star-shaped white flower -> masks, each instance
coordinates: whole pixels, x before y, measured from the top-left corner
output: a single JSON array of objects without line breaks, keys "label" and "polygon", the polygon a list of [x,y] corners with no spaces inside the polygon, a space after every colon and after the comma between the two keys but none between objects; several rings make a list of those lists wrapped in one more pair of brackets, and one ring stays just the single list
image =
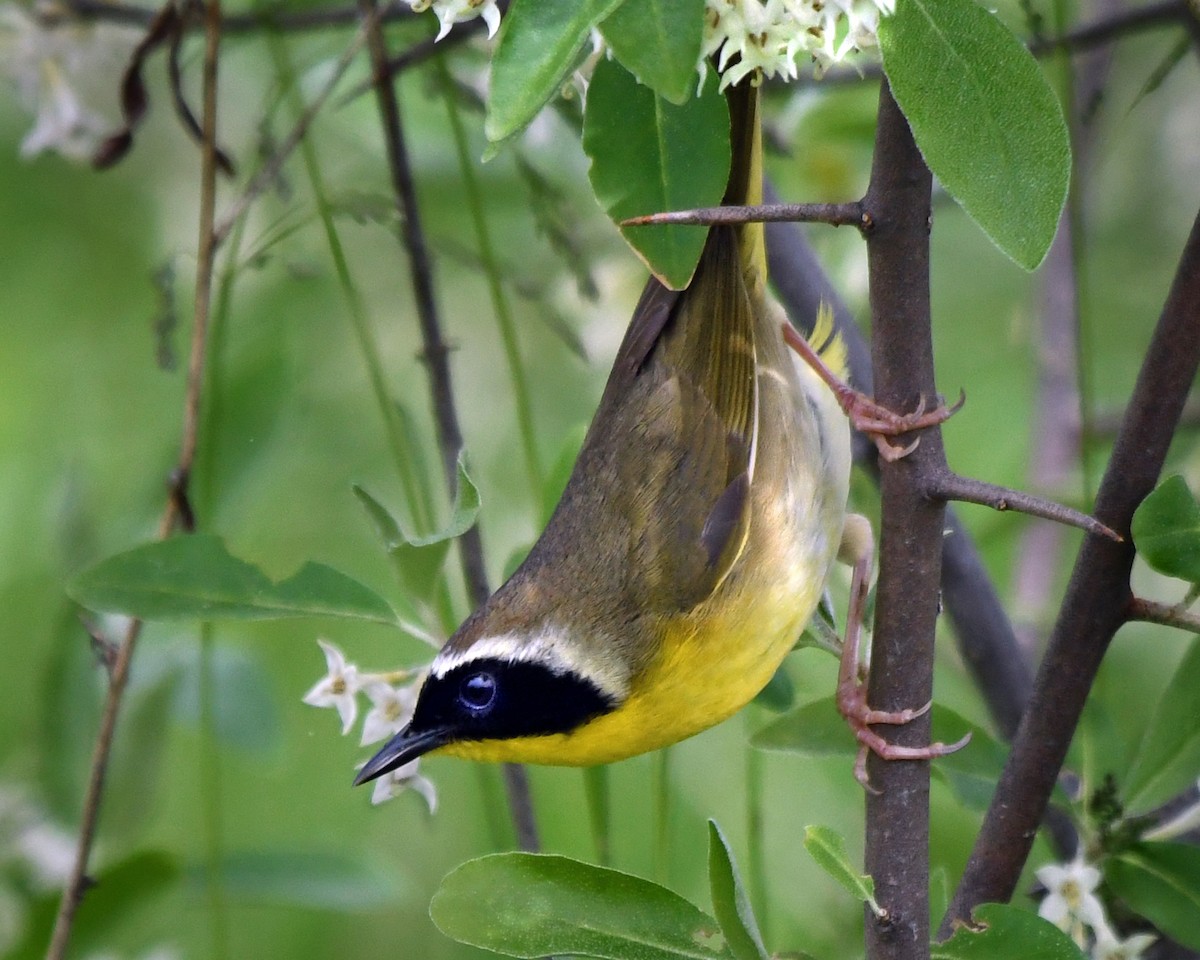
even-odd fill
[{"label": "star-shaped white flower", "polygon": [[343,735],[348,734],[357,717],[357,696],[360,686],[357,665],[347,663],[341,650],[324,640],[317,641],[324,652],[327,664],[327,674],[302,697],[304,703],[319,707],[336,707],[341,718]]},{"label": "star-shaped white flower", "polygon": [[1108,927],[1102,903],[1094,893],[1101,880],[1101,872],[1078,856],[1071,863],[1046,865],[1036,871],[1037,878],[1047,888],[1048,893],[1039,906],[1038,914],[1070,935],[1081,948],[1086,942],[1085,927],[1100,929]]},{"label": "star-shaped white flower", "polygon": [[437,808],[437,793],[433,783],[418,772],[419,759],[402,766],[377,779],[372,796],[372,804],[377,805],[395,797],[408,790],[415,790],[424,798],[431,814],[435,813]]},{"label": "star-shaped white flower", "polygon": [[364,719],[362,738],[359,744],[364,746],[379,741],[400,731],[411,719],[416,700],[415,684],[397,688],[383,680],[370,680],[361,687],[373,706]]}]

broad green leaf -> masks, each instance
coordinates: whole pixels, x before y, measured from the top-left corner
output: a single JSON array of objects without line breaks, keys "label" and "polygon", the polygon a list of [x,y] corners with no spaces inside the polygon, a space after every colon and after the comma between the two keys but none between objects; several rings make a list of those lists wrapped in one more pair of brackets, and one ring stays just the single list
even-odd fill
[{"label": "broad green leaf", "polygon": [[799,706],[766,726],[751,737],[751,745],[760,749],[796,753],[811,757],[843,755],[853,758],[859,746],[838,711],[835,699],[831,696]]},{"label": "broad green leaf", "polygon": [[979,906],[973,913],[973,919],[982,929],[960,926],[949,940],[931,945],[931,960],[1013,960],[1018,957],[1042,960],[1085,960],[1085,955],[1063,931],[1035,914],[1009,905],[989,903]]},{"label": "broad green leaf", "polygon": [[805,827],[804,846],[820,867],[846,889],[855,898],[866,903],[877,916],[883,914],[874,897],[874,886],[872,877],[857,872],[850,862],[846,851],[844,837],[830,828],[810,825]]},{"label": "broad green leaf", "polygon": [[709,854],[708,863],[710,890],[714,912],[732,954],[735,960],[767,960],[768,956],[746,891],[739,875],[726,839],[715,821],[709,820]]},{"label": "broad green leaf", "polygon": [[[362,858],[327,852],[247,851],[228,854],[220,866],[221,887],[240,903],[270,904],[353,913],[369,912],[396,903],[405,891],[405,885],[397,874],[362,862]],[[188,871],[188,884],[200,888],[205,881],[205,870],[198,866]]]},{"label": "broad green leaf", "polygon": [[716,921],[673,892],[637,877],[558,856],[506,852],[466,862],[447,875],[431,902],[430,915],[443,934],[461,942],[524,959],[566,954],[620,960],[715,960],[733,960]]},{"label": "broad green leaf", "polygon": [[[589,175],[598,202],[615,223],[637,215],[715,205],[723,198],[728,177],[730,158],[728,108],[725,99],[716,92],[717,79],[711,74],[702,94],[677,107],[638,83],[619,63],[603,60],[597,64],[588,92],[582,146],[591,160]],[[682,289],[690,282],[705,241],[706,227],[658,224],[658,226],[621,228],[622,235],[658,278],[673,289]]]},{"label": "broad green leaf", "polygon": [[1135,512],[1131,525],[1131,532],[1138,551],[1150,566],[1158,572],[1194,583],[1200,583],[1200,507],[1181,475],[1175,475],[1163,481],[1153,492],[1149,494]]},{"label": "broad green leaf", "polygon": [[1200,774],[1200,725],[1196,722],[1200,714],[1200,639],[1195,639],[1176,671],[1163,695],[1158,701],[1144,734],[1123,790],[1125,805],[1132,814],[1147,812],[1196,781]]},{"label": "broad green leaf", "polygon": [[767,684],[754,698],[754,702],[777,713],[781,713],[792,708],[795,703],[795,687],[790,675],[782,663]]},{"label": "broad green leaf", "polygon": [[1183,843],[1144,843],[1108,862],[1105,869],[1105,878],[1111,889],[1135,911],[1148,919],[1165,934],[1193,950],[1200,950],[1200,848]]},{"label": "broad green leaf", "polygon": [[140,546],[106,559],[80,574],[68,585],[68,593],[87,608],[125,614],[149,620],[257,620],[304,616],[332,617],[398,624],[397,616],[387,602],[363,584],[327,566],[309,561],[289,578],[276,582],[256,567],[229,554],[219,536],[194,533]]},{"label": "broad green leaf", "polygon": [[609,16],[625,0],[513,0],[504,17],[493,56],[485,132],[490,141],[501,141],[521,131],[536,115],[549,99],[557,94],[576,61],[592,28]]},{"label": "broad green leaf", "polygon": [[457,491],[450,519],[443,529],[427,536],[417,536],[407,533],[389,510],[375,497],[358,485],[353,486],[353,491],[371,520],[385,548],[395,564],[405,589],[420,601],[428,601],[432,596],[440,575],[451,543],[475,524],[480,508],[479,493],[460,458],[458,462]]},{"label": "broad green leaf", "polygon": [[683,104],[696,88],[703,35],[705,0],[637,0],[625,3],[601,24],[601,31],[616,58],[638,81],[674,104]]},{"label": "broad green leaf", "polygon": [[1067,193],[1071,166],[1069,138],[1058,101],[1029,51],[994,15],[970,0],[899,0],[894,15],[880,19],[879,40],[887,79],[929,167],[946,189],[1004,253],[1026,269],[1033,269],[1043,260],[1053,239]]},{"label": "broad green leaf", "polygon": [[[213,709],[214,733],[223,743],[253,751],[266,751],[278,746],[280,730],[278,710],[271,676],[253,653],[218,642],[213,652]],[[200,724],[200,664],[195,664],[186,674],[178,689],[174,705],[177,718],[195,727]]]}]

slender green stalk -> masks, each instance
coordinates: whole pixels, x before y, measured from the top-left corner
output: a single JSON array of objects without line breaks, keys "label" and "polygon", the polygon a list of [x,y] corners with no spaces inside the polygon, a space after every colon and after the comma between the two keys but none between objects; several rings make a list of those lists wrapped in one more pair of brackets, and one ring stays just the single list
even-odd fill
[{"label": "slender green stalk", "polygon": [[483,801],[483,807],[492,849],[499,851],[511,850],[516,844],[515,832],[510,821],[504,814],[506,803],[503,784],[497,766],[490,764],[477,763],[473,765],[475,771],[479,795]]},{"label": "slender green stalk", "polygon": [[769,889],[766,877],[764,834],[764,767],[762,751],[746,746],[746,757],[748,868],[750,893],[764,939],[769,942]]},{"label": "slender green stalk", "polygon": [[200,726],[202,732],[199,769],[204,841],[205,896],[209,914],[211,956],[216,960],[226,960],[230,957],[228,905],[223,883],[222,868],[224,856],[223,785],[221,756],[216,736],[216,723],[218,686],[215,673],[215,640],[211,623],[201,623],[199,631],[199,657],[198,672]]},{"label": "slender green stalk", "polygon": [[671,747],[666,747],[655,753],[652,777],[652,791],[654,799],[654,844],[653,871],[656,880],[661,883],[669,883],[670,829],[670,808],[671,776],[670,763]]},{"label": "slender green stalk", "polygon": [[[361,294],[350,273],[348,261],[333,219],[333,211],[311,138],[305,137],[299,146],[319,217],[322,224],[340,288],[347,305],[350,322],[366,367],[372,391],[384,421],[386,436],[398,473],[412,522],[419,531],[427,532],[433,528],[433,518],[421,493],[421,483],[414,470],[400,417],[388,390],[381,356],[367,317]],[[279,78],[290,104],[298,117],[304,112],[304,104],[295,81],[295,74],[285,43],[275,30],[267,33],[268,46]]]},{"label": "slender green stalk", "polygon": [[609,768],[605,765],[583,768],[583,774],[590,826],[598,864],[611,866],[611,844],[610,785]]},{"label": "slender green stalk", "polygon": [[516,330],[488,227],[482,193],[469,149],[466,133],[455,96],[453,79],[443,56],[434,59],[443,88],[443,96],[454,139],[467,206],[470,211],[481,261],[488,284],[493,310],[500,332],[512,385],[516,414],[530,488],[536,497],[539,516],[545,514],[547,505],[541,502],[544,495],[544,474],[537,449],[529,387],[517,341]]}]

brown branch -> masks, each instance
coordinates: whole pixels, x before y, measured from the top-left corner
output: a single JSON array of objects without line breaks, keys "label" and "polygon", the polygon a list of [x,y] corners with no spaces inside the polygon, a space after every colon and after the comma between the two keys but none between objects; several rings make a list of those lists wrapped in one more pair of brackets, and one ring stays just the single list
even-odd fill
[{"label": "brown branch", "polygon": [[835,226],[851,225],[866,233],[871,229],[872,222],[861,201],[844,203],[771,204],[740,206],[727,206],[663,212],[633,217],[622,221],[619,226],[624,227],[669,224],[699,225],[738,224],[753,222],[817,222]]},{"label": "brown branch", "polygon": [[[432,267],[421,222],[414,179],[405,139],[398,98],[386,69],[388,60],[386,42],[374,0],[360,0],[359,6],[363,16],[392,184],[401,216],[403,242],[407,250],[423,346],[423,358],[429,370],[434,415],[446,484],[453,499],[457,482],[457,460],[463,445],[455,404],[448,358],[449,349],[443,339],[434,289]],[[504,765],[507,792],[519,844],[525,850],[536,850],[540,847],[525,770],[513,764]],[[480,529],[475,524],[457,540],[468,592],[475,606],[483,605],[489,594]]]},{"label": "brown branch", "polygon": [[[921,395],[935,395],[930,314],[929,227],[932,177],[886,84],[881,87],[872,173],[864,207],[875,226],[867,239],[876,399],[893,410],[913,410]],[[940,430],[925,430],[919,447],[902,461],[880,464],[881,491],[880,572],[878,580],[869,701],[878,710],[917,708],[931,699],[943,529],[943,504],[923,495],[925,477],[946,469]],[[871,755],[868,770],[875,793],[867,795],[866,870],[874,877],[877,901],[888,911],[884,921],[866,910],[866,954],[869,960],[926,960],[929,956],[929,761],[882,761]],[[923,746],[931,742],[928,713],[903,726],[888,729],[889,739],[903,746]]]},{"label": "brown branch", "polygon": [[[1129,576],[1134,556],[1133,545],[1090,536],[1083,543],[1027,709],[979,835],[939,935],[949,936],[955,923],[967,919],[975,905],[987,901],[1005,902],[1012,896],[1101,661],[1114,633],[1127,619],[1131,598]],[[1180,413],[1200,362],[1200,327],[1194,320],[1200,313],[1200,215],[1193,226],[1135,386],[1127,414],[1098,493],[1095,512],[1115,530],[1127,534],[1133,512],[1157,481]]]},{"label": "brown branch", "polygon": [[963,501],[991,507],[999,511],[1011,510],[1053,521],[1061,525],[1072,526],[1119,542],[1122,538],[1115,532],[1093,517],[1074,509],[1032,494],[1004,487],[984,481],[965,477],[946,469],[945,473],[932,475],[927,481],[926,494],[937,499]]},{"label": "brown branch", "polygon": [[[199,427],[200,403],[215,251],[213,225],[218,164],[216,138],[217,80],[221,20],[219,0],[209,0],[207,9],[205,54],[203,75],[204,97],[200,216],[193,333],[184,405],[180,455],[170,482],[166,505],[156,535],[162,540],[172,532],[187,501],[187,481],[195,456]],[[62,960],[66,955],[76,913],[91,882],[86,872],[95,838],[116,725],[128,679],[131,662],[143,622],[131,620],[112,663],[107,694],[91,762],[74,860],[57,913],[45,960]]]},{"label": "brown branch", "polygon": [[1182,604],[1166,604],[1134,596],[1130,601],[1126,613],[1127,620],[1152,623],[1173,627],[1193,633],[1200,633],[1200,612],[1188,609]]}]

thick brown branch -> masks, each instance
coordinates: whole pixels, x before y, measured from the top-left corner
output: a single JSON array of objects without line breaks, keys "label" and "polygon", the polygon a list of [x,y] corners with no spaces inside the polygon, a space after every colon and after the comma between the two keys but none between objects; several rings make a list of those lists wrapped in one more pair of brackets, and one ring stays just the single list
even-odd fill
[{"label": "thick brown branch", "polygon": [[[886,84],[881,89],[872,175],[864,207],[875,226],[867,239],[876,399],[893,410],[913,410],[921,395],[935,395],[930,315],[929,232],[932,177]],[[881,464],[880,574],[878,580],[869,697],[872,708],[890,711],[920,707],[931,699],[943,529],[943,504],[924,497],[924,477],[946,470],[940,430],[924,430],[919,448],[899,462]],[[929,761],[882,761],[872,755],[868,773],[876,792],[867,797],[866,870],[874,877],[877,899],[887,912],[886,922],[867,911],[867,957],[871,960],[921,960],[929,957],[928,847],[929,843]],[[928,714],[888,731],[889,739],[902,746],[925,746],[931,741]]]},{"label": "thick brown branch", "polygon": [[860,201],[845,203],[774,204],[738,206],[727,206],[663,212],[629,218],[621,222],[622,227],[668,224],[702,225],[737,224],[752,222],[817,222],[835,226],[851,225],[866,233],[871,228],[871,221]]},{"label": "thick brown branch", "polygon": [[[1131,599],[1129,577],[1134,555],[1133,545],[1089,535],[1082,545],[1061,611],[1036,679],[1033,693],[971,857],[939,933],[948,936],[955,922],[967,919],[976,904],[990,901],[1005,902],[1012,896],[1101,661],[1113,635],[1128,616]],[[1200,216],[1186,243],[1172,286],[1148,350],[1126,416],[1098,494],[1095,514],[1117,531],[1127,535],[1133,511],[1155,485],[1200,358]]]},{"label": "thick brown branch", "polygon": [[[444,341],[434,288],[432,265],[424,235],[410,158],[406,145],[398,98],[387,70],[388,57],[385,38],[374,0],[360,0],[372,65],[376,95],[384,136],[390,175],[401,217],[403,242],[409,256],[411,276],[423,346],[423,357],[429,372],[434,415],[445,481],[453,499],[457,482],[457,461],[463,445],[455,402],[448,358],[449,349]],[[521,848],[534,851],[540,846],[532,808],[532,800],[524,770],[508,763],[504,767],[510,807]],[[468,592],[475,607],[482,605],[490,595],[479,528],[475,525],[457,540]]]},{"label": "thick brown branch", "polygon": [[1123,538],[1093,517],[1071,508],[1032,494],[999,486],[985,481],[964,477],[948,470],[944,473],[932,476],[926,489],[927,495],[938,499],[963,501],[991,507],[999,511],[1012,510],[1081,529],[1119,542]]}]

